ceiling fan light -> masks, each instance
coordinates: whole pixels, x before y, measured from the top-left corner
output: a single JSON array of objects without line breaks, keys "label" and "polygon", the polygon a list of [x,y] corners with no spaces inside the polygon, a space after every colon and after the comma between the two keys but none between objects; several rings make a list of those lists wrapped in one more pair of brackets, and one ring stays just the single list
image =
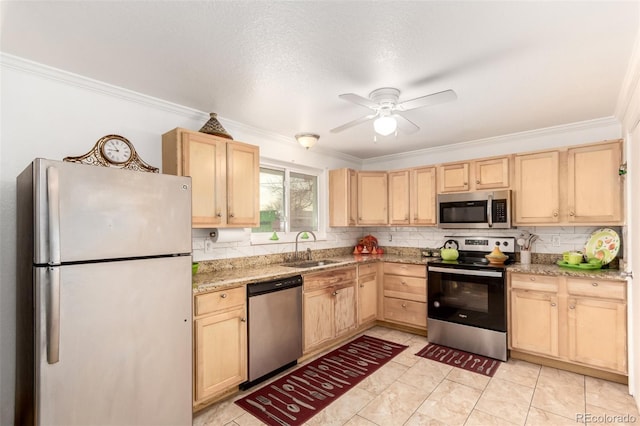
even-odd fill
[{"label": "ceiling fan light", "polygon": [[296,134],[295,137],[298,142],[302,146],[307,149],[309,149],[314,146],[319,139],[319,135],[318,134],[308,133],[299,133],[301,134]]},{"label": "ceiling fan light", "polygon": [[397,127],[397,120],[393,117],[387,116],[383,116],[378,118],[374,122],[374,128],[375,132],[383,136],[387,136],[395,132]]}]

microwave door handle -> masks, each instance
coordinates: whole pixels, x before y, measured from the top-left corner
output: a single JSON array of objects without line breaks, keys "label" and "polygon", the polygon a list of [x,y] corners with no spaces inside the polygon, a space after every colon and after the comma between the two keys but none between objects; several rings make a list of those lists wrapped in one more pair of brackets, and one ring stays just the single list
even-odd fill
[{"label": "microwave door handle", "polygon": [[492,220],[492,211],[493,199],[493,195],[489,194],[491,195],[488,195],[487,208],[487,218],[488,228],[492,228],[493,225]]}]

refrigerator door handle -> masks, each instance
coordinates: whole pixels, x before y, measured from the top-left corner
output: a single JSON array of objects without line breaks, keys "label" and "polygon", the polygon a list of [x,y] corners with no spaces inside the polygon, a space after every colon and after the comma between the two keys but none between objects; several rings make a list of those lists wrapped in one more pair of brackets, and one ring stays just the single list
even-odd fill
[{"label": "refrigerator door handle", "polygon": [[59,203],[60,199],[59,186],[59,173],[57,168],[50,166],[47,169],[47,184],[48,228],[49,256],[48,265],[59,265],[61,260],[60,247],[60,214]]},{"label": "refrigerator door handle", "polygon": [[59,360],[60,328],[60,269],[57,267],[47,267],[47,273],[49,279],[46,321],[47,355],[47,362],[50,364],[56,364]]}]

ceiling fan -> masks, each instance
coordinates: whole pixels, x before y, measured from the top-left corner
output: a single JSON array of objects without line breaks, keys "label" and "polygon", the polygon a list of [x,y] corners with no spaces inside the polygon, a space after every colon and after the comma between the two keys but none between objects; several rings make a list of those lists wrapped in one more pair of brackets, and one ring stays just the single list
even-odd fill
[{"label": "ceiling fan", "polygon": [[403,132],[409,134],[413,133],[419,130],[418,126],[403,115],[403,112],[423,107],[455,100],[457,96],[453,90],[447,90],[401,102],[399,102],[400,90],[394,88],[387,87],[374,90],[369,94],[369,98],[365,98],[356,94],[350,93],[339,95],[339,98],[371,109],[372,113],[337,127],[330,130],[334,134],[370,120],[374,120],[374,128],[375,132],[381,135],[386,136],[396,132],[398,128]]}]

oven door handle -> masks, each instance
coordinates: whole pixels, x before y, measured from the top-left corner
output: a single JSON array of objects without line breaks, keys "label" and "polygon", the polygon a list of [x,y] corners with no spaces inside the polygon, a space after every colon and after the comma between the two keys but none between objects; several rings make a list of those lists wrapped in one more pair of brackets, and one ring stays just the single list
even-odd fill
[{"label": "oven door handle", "polygon": [[429,272],[438,272],[450,274],[465,275],[474,276],[493,277],[497,277],[501,278],[503,276],[502,272],[496,271],[472,270],[463,269],[445,268],[434,266],[430,266],[428,269]]}]

